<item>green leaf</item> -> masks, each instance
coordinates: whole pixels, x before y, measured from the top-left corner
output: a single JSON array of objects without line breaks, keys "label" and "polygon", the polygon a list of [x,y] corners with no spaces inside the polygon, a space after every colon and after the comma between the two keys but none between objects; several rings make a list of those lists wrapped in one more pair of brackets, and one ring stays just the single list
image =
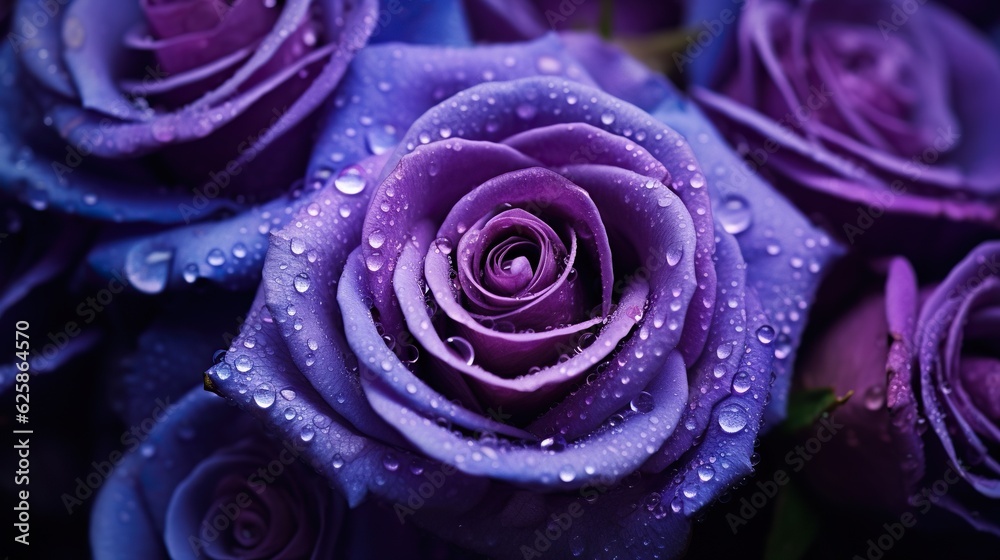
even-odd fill
[{"label": "green leaf", "polygon": [[789,397],[788,414],[783,426],[786,432],[792,433],[811,426],[822,414],[831,412],[844,403],[853,395],[853,390],[838,398],[832,388],[818,388],[793,392]]},{"label": "green leaf", "polygon": [[774,515],[765,546],[764,560],[799,560],[803,558],[818,535],[821,523],[820,516],[793,480],[781,489],[777,498]]},{"label": "green leaf", "polygon": [[614,0],[601,0],[600,4],[599,19],[599,33],[602,38],[609,40],[612,36],[613,24]]}]

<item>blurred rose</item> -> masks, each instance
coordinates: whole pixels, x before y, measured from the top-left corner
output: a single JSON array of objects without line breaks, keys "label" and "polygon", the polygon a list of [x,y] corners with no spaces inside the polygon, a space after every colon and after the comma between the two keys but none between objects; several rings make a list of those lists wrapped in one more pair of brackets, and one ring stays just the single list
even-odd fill
[{"label": "blurred rose", "polygon": [[697,89],[695,96],[745,156],[751,168],[774,177],[776,185],[805,210],[823,215],[837,235],[870,251],[939,257],[983,238],[982,230],[1000,229],[1000,160],[991,154],[1000,140],[1000,56],[983,36],[948,11],[931,3],[909,3],[915,9],[902,11],[890,0],[749,0],[742,12],[735,52],[736,66],[724,70],[715,91]]},{"label": "blurred rose", "polygon": [[207,203],[180,214],[183,220],[205,216],[226,200],[253,201],[283,193],[300,174],[313,138],[308,117],[334,90],[355,52],[364,45],[375,24],[375,0],[199,0],[185,1],[155,0],[44,2],[25,0],[16,5],[7,47],[0,59],[0,69],[6,84],[0,119],[0,128],[13,146],[0,146],[0,175],[4,189],[35,205],[119,220],[176,221],[177,200],[191,204],[191,191],[213,183]]},{"label": "blurred rose", "polygon": [[843,504],[896,513],[909,508],[925,514],[934,503],[960,515],[981,530],[1000,534],[1000,463],[997,447],[1000,437],[1000,242],[990,242],[975,249],[940,284],[919,289],[912,267],[903,259],[891,261],[884,290],[867,298],[843,316],[810,352],[801,371],[804,385],[811,388],[832,387],[839,395],[853,389],[855,395],[835,413],[837,422],[846,425],[845,435],[832,440],[809,470],[818,489]]}]

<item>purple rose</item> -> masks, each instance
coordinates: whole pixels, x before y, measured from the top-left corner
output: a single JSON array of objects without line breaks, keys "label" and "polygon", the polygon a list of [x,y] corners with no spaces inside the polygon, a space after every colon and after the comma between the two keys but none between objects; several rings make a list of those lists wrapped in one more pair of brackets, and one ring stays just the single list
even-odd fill
[{"label": "purple rose", "polygon": [[844,1],[750,0],[743,9],[735,46],[736,65],[724,72],[716,91],[698,90],[694,95],[740,149],[751,167],[773,175],[776,185],[805,210],[825,215],[829,228],[848,241],[871,251],[939,256],[982,239],[984,231],[1000,229],[1000,161],[988,155],[1000,139],[1000,110],[994,101],[1000,90],[1000,56],[985,37],[954,15],[932,3],[911,4],[915,9],[901,13],[893,1]]},{"label": "purple rose", "polygon": [[884,290],[868,297],[836,322],[809,354],[802,369],[802,380],[807,387],[833,387],[839,395],[853,389],[856,395],[836,411],[836,421],[846,426],[845,434],[832,440],[810,469],[817,487],[841,503],[895,513],[911,507],[924,514],[935,504],[957,513],[978,529],[1000,534],[1000,468],[996,448],[1000,426],[1000,285],[1000,243],[992,242],[978,246],[940,284],[918,288],[917,278],[908,262],[897,258],[890,263]]},{"label": "purple rose", "polygon": [[[362,48],[375,24],[376,2],[331,0],[201,1],[133,0],[111,3],[100,0],[43,3],[27,0],[18,3],[11,20],[10,49],[3,52],[0,69],[12,87],[5,94],[0,126],[11,143],[32,149],[0,149],[0,172],[6,188],[40,209],[48,206],[102,218],[165,222],[202,218],[233,203],[266,199],[285,192],[300,172],[310,148],[310,116],[335,88],[356,50]],[[283,139],[280,153],[271,149],[278,138]],[[206,200],[195,205],[192,192]]]},{"label": "purple rose", "polygon": [[[305,452],[353,506],[371,494],[391,504],[401,521],[415,521],[470,548],[497,558],[520,558],[530,551],[589,557],[676,557],[683,549],[692,516],[750,470],[750,457],[769,396],[773,370],[792,353],[817,275],[834,249],[792,209],[756,178],[740,183],[723,178],[735,159],[685,99],[631,60],[588,37],[548,38],[535,43],[470,50],[419,49],[395,45],[365,49],[339,95],[356,101],[328,122],[313,165],[334,181],[304,197],[304,208],[271,240],[258,293],[245,328],[207,378],[211,386],[293,440],[308,443]],[[614,88],[689,132],[692,142],[638,107],[604,92],[597,84]],[[386,137],[399,139],[396,149],[364,150],[387,145]],[[368,134],[357,134],[358,121],[368,117]]]},{"label": "purple rose", "polygon": [[[175,405],[159,401],[151,416],[121,438],[129,453],[112,452],[105,460],[95,461],[92,476],[106,476],[92,512],[91,541],[93,556],[98,559],[216,558],[220,559],[261,558],[384,558],[411,552],[420,545],[415,534],[392,528],[390,513],[368,508],[349,513],[342,499],[328,487],[325,481],[300,462],[301,449],[290,443],[282,445],[267,438],[253,419],[197,388]],[[377,533],[390,538],[374,538]]]}]

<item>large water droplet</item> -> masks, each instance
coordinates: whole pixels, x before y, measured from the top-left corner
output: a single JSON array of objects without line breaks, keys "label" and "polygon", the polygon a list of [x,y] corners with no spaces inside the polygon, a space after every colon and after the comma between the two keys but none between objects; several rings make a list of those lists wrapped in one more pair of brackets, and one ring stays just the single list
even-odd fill
[{"label": "large water droplet", "polygon": [[474,349],[470,343],[464,338],[457,336],[446,338],[446,343],[450,346],[454,353],[468,365],[472,365],[475,357]]},{"label": "large water droplet", "polygon": [[878,385],[873,385],[866,390],[864,394],[864,404],[867,409],[874,411],[879,410],[885,404],[885,391],[883,387]]},{"label": "large water droplet", "polygon": [[714,476],[715,472],[713,466],[706,464],[704,464],[698,467],[697,472],[700,480],[704,482],[710,481]]},{"label": "large water droplet", "polygon": [[188,263],[184,268],[182,274],[184,280],[188,283],[194,283],[197,279],[199,275],[199,270],[197,264],[193,263]]},{"label": "large water droplet", "polygon": [[300,238],[293,238],[290,242],[290,249],[292,253],[296,255],[300,255],[305,252],[306,248],[306,243]]},{"label": "large water droplet", "polygon": [[237,370],[244,373],[248,371],[253,368],[253,363],[251,359],[244,355],[238,356],[234,362]]},{"label": "large water droplet", "polygon": [[751,386],[750,374],[745,371],[738,371],[733,378],[732,389],[735,393],[742,394],[749,390]]},{"label": "large water droplet", "polygon": [[309,288],[311,283],[308,275],[304,272],[296,275],[293,281],[294,288],[297,292],[302,293],[306,292]]},{"label": "large water droplet", "polygon": [[630,401],[630,408],[634,411],[644,414],[651,412],[655,406],[655,402],[653,397],[650,393],[643,391]]},{"label": "large water droplet", "polygon": [[164,289],[167,283],[174,254],[173,250],[169,249],[151,250],[142,256],[135,252],[130,252],[126,261],[125,272],[132,286],[145,293],[159,293]]},{"label": "large water droplet", "polygon": [[210,250],[206,258],[206,262],[212,266],[218,267],[224,264],[226,259],[224,254],[221,249],[215,248]]},{"label": "large water droplet", "polygon": [[274,392],[268,384],[260,384],[254,392],[253,397],[255,403],[261,408],[269,408],[275,401],[275,396]]},{"label": "large water droplet", "polygon": [[566,465],[560,470],[559,475],[560,480],[567,483],[571,482],[575,479],[576,475],[575,471],[572,466]]},{"label": "large water droplet", "polygon": [[223,362],[218,364],[213,367],[213,371],[217,378],[224,381],[230,377],[232,373],[232,369],[227,363]]},{"label": "large water droplet", "polygon": [[739,196],[732,195],[725,198],[722,202],[717,213],[718,218],[725,231],[731,234],[737,234],[746,231],[750,226],[752,222],[752,213],[749,205],[746,200]]},{"label": "large water droplet", "polygon": [[376,252],[369,255],[366,259],[366,265],[369,271],[376,272],[384,266],[385,262],[385,259],[380,253]]},{"label": "large water droplet", "polygon": [[566,448],[566,439],[560,435],[555,436],[543,439],[540,443],[540,447],[544,450],[555,452],[560,452]]},{"label": "large water droplet", "polygon": [[683,255],[683,248],[679,243],[668,248],[666,254],[666,258],[668,266],[673,266],[677,265],[680,261]]},{"label": "large water droplet", "polygon": [[366,185],[366,180],[359,168],[355,167],[349,167],[344,169],[334,181],[336,189],[344,194],[351,195],[357,194],[363,191]]},{"label": "large water droplet", "polygon": [[742,430],[746,427],[748,420],[745,412],[738,405],[727,405],[719,412],[718,421],[720,426],[726,433],[736,433]]},{"label": "large water droplet", "polygon": [[766,344],[770,344],[774,339],[776,334],[774,328],[769,325],[762,325],[756,332],[757,337],[760,342]]}]

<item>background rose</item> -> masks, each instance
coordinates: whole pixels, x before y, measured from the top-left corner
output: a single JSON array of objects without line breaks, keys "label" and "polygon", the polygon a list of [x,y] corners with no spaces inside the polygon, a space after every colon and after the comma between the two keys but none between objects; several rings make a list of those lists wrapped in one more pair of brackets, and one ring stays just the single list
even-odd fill
[{"label": "background rose", "polygon": [[775,184],[803,208],[825,215],[829,228],[851,243],[872,250],[932,258],[965,248],[982,236],[983,227],[1000,227],[1000,171],[994,158],[984,156],[996,142],[1000,113],[993,100],[1000,89],[1000,58],[984,38],[963,21],[933,3],[915,4],[916,10],[897,11],[893,2],[750,0],[742,12],[734,48],[735,66],[721,66],[716,92],[697,90],[695,96],[744,154],[753,166],[775,177]]},{"label": "background rose", "polygon": [[156,410],[156,426],[140,446],[120,460],[103,487],[95,505],[91,530],[92,553],[96,559],[127,558],[380,558],[422,551],[419,536],[391,525],[389,514],[372,507],[348,513],[342,499],[327,487],[324,481],[299,461],[297,447],[268,440],[254,420],[197,388],[175,405]]},{"label": "background rose", "polygon": [[[80,180],[77,167],[93,168],[92,160],[145,158],[138,171],[151,170],[157,184],[198,186],[212,175],[229,175],[234,185],[223,185],[222,198],[250,197],[284,191],[298,174],[309,146],[309,126],[296,128],[333,90],[355,51],[364,45],[375,23],[376,2],[309,1],[269,2],[202,0],[195,2],[140,0],[116,3],[113,10],[99,2],[77,0],[56,4],[52,15],[34,1],[21,1],[13,18],[11,41],[20,65],[18,93],[37,103],[37,109],[22,116],[7,115],[37,148],[52,146],[55,163],[37,172],[52,183],[33,185],[35,199],[47,195],[51,204],[64,208],[71,205],[83,213],[102,192],[76,192],[73,200],[62,200],[70,194],[49,192]],[[256,157],[276,139],[284,135],[282,155],[271,154],[265,163]],[[139,177],[123,173],[110,176],[129,182]],[[153,189],[154,185],[131,185],[133,190]],[[50,130],[39,130],[42,120]]]},{"label": "background rose", "polygon": [[978,529],[999,534],[997,444],[1000,360],[997,354],[997,313],[1000,289],[1000,244],[993,242],[977,246],[942,283],[919,290],[915,274],[905,259],[891,261],[884,290],[870,296],[839,319],[811,351],[802,368],[802,379],[806,387],[833,387],[839,395],[853,389],[856,395],[835,412],[837,422],[847,426],[846,437],[834,439],[817,459],[817,467],[809,469],[819,490],[841,504],[898,514],[907,508],[925,514],[933,503],[957,513]]},{"label": "background rose", "polygon": [[[370,48],[357,59],[342,93],[367,101],[335,115],[318,147],[314,165],[327,169],[333,152],[352,164],[329,171],[334,183],[310,197],[290,227],[275,234],[248,327],[208,376],[209,384],[293,439],[308,442],[305,452],[354,505],[370,493],[394,503],[401,520],[413,517],[465,545],[502,557],[519,557],[560,513],[596,508],[547,546],[567,553],[649,555],[644,538],[674,556],[685,539],[690,516],[749,469],[750,448],[767,399],[771,365],[791,353],[819,271],[834,249],[756,178],[730,183],[724,175],[735,160],[677,93],[626,58],[588,38],[569,38],[470,51],[408,48]],[[460,333],[431,333],[420,282],[425,269],[434,302],[454,318],[471,309],[447,298],[449,275],[441,271],[448,243],[430,241],[454,231],[506,226],[475,222],[501,202],[489,190],[499,188],[515,207],[537,205],[553,222],[544,227],[535,219],[512,210],[496,219],[519,221],[537,234],[540,261],[525,243],[510,249],[538,265],[537,285],[550,284],[562,303],[545,309],[546,318],[565,313],[566,324],[585,323],[561,341],[574,356],[561,365],[545,346],[557,345],[540,323],[527,336],[480,328],[466,320]],[[686,129],[706,153],[702,162],[722,167],[707,177],[684,139],[638,108],[587,85],[596,82],[620,91]],[[373,140],[349,133],[362,114],[374,119],[375,141],[399,138],[399,149],[364,157]],[[523,282],[506,274],[500,257],[492,289],[519,291]],[[592,309],[608,325],[591,342],[581,335]],[[574,255],[580,289],[573,290],[563,256]],[[515,338],[545,341],[527,355]],[[778,316],[773,322],[760,311],[757,292]],[[528,359],[509,372],[501,355]],[[466,241],[451,239],[451,254],[464,254]],[[506,82],[526,73],[550,76]],[[612,515],[623,521],[610,529],[604,520]],[[532,366],[552,368],[519,378]],[[462,92],[484,77],[494,82]],[[589,193],[566,185],[569,176]],[[784,276],[779,296],[772,278]],[[563,226],[579,231],[577,244]],[[509,258],[512,272],[525,264]],[[543,264],[548,250],[559,259]],[[485,364],[499,376],[469,364]]]},{"label": "background rose", "polygon": [[[230,6],[214,0],[185,3],[129,3],[113,24],[124,29],[119,39],[96,40],[85,32],[94,13],[90,1],[67,4],[52,15],[26,0],[13,20],[17,55],[8,47],[0,57],[0,74],[14,87],[4,88],[0,124],[0,187],[36,208],[78,213],[106,222],[126,222],[129,226],[109,227],[88,259],[93,268],[106,275],[125,268],[133,288],[148,293],[188,289],[194,283],[212,282],[230,289],[252,289],[257,284],[269,229],[280,227],[295,212],[302,190],[321,187],[330,176],[303,176],[303,163],[310,151],[315,121],[302,120],[325,100],[327,112],[340,110],[346,101],[330,95],[355,51],[371,36],[378,41],[402,40],[452,44],[469,42],[461,8],[456,2],[393,3],[380,7],[370,0],[357,3],[331,0],[278,3],[242,2]],[[77,49],[63,40],[66,27],[85,34],[65,34],[82,41]],[[212,49],[195,49],[208,36],[213,36]],[[203,64],[183,71],[182,65]],[[80,69],[92,65],[100,72]]]}]

